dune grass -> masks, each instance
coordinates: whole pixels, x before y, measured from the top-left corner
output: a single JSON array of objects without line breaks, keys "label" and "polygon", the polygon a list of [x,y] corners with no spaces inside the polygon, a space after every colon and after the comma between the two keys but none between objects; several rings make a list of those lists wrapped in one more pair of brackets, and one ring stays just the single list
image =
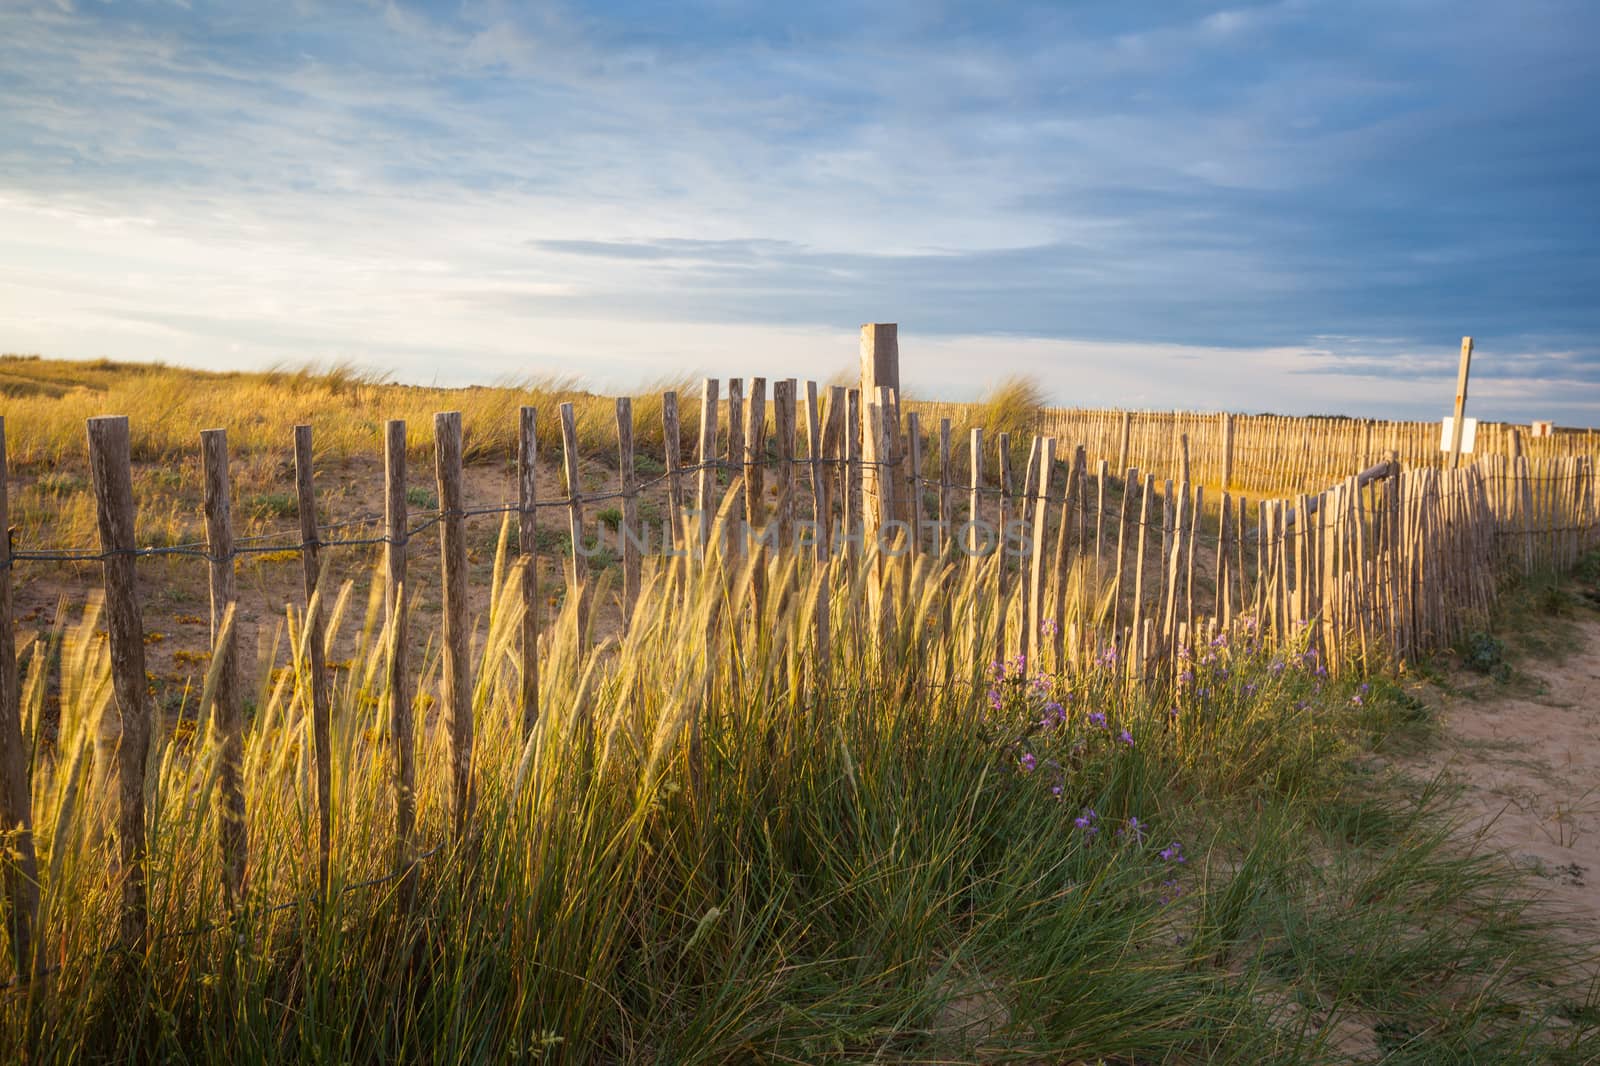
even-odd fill
[{"label": "dune grass", "polygon": [[[408,912],[390,875],[393,846],[381,594],[347,583],[332,606],[333,631],[356,631],[358,651],[334,684],[335,849],[331,893],[318,896],[305,637],[291,608],[278,653],[260,669],[244,753],[251,858],[247,904],[230,915],[216,875],[215,745],[169,720],[149,755],[151,938],[136,958],[110,950],[118,896],[104,836],[108,664],[93,605],[73,605],[55,637],[26,651],[25,685],[43,879],[42,978],[0,993],[0,1055],[41,1061],[160,1061],[1091,1062],[1594,1061],[1600,1009],[1583,960],[1557,945],[1512,869],[1453,834],[1448,796],[1373,772],[1366,754],[1427,731],[1426,712],[1393,684],[1329,681],[1305,649],[1266,650],[1247,639],[1200,648],[1176,691],[1129,691],[1112,663],[1056,678],[1018,662],[989,664],[999,614],[987,572],[960,579],[924,560],[841,559],[826,568],[788,557],[767,562],[762,606],[751,604],[749,567],[665,565],[649,579],[631,631],[582,655],[570,605],[544,647],[542,716],[530,737],[518,734],[518,569],[497,561],[494,604],[475,641],[478,810],[467,845],[450,842],[443,735],[429,725],[440,666],[430,653],[418,669],[419,890]],[[831,589],[832,656],[814,657],[813,605]],[[884,622],[879,595],[903,587]]]}]

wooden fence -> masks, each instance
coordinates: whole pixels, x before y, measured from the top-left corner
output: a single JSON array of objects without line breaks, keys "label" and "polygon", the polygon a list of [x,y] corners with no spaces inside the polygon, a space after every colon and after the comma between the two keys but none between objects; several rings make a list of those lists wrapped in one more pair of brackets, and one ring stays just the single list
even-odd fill
[{"label": "wooden fence", "polygon": [[[1341,480],[1351,469],[1364,469],[1395,454],[1407,468],[1448,465],[1449,454],[1440,450],[1440,423],[1331,417],[1299,417],[1174,411],[1051,408],[1041,411],[1030,428],[1039,434],[1084,444],[1091,455],[1105,457],[1114,471],[1130,468],[1169,470],[1177,468],[1181,438],[1188,437],[1194,478],[1209,487],[1258,494],[1315,491]],[[1467,460],[1491,457],[1553,459],[1575,454],[1597,454],[1600,444],[1593,430],[1556,429],[1546,436],[1532,436],[1527,427],[1501,423],[1479,422],[1473,454]],[[959,425],[981,411],[981,406],[938,403],[907,403],[929,421],[947,417]]]},{"label": "wooden fence", "polygon": [[[1452,471],[1394,456],[1368,462],[1398,437],[1338,422],[1345,462],[1318,492],[1262,500],[1220,490],[1211,509],[1203,482],[1241,484],[1243,476],[1211,477],[1187,431],[1217,430],[1217,417],[1055,419],[1046,428],[1085,431],[1034,435],[1025,466],[1015,469],[1011,437],[974,427],[959,441],[949,417],[930,425],[887,384],[859,390],[788,381],[751,380],[705,381],[693,458],[685,460],[677,394],[663,394],[661,474],[639,479],[631,402],[618,399],[616,487],[582,492],[574,408],[519,412],[516,502],[476,507],[463,491],[463,455],[470,430],[456,413],[439,413],[433,427],[439,507],[415,522],[406,497],[407,425],[391,420],[382,432],[386,489],[381,536],[320,537],[310,427],[295,428],[292,446],[309,647],[320,656],[323,558],[334,547],[382,549],[397,868],[408,900],[415,855],[416,677],[407,653],[407,568],[425,530],[439,527],[443,661],[439,726],[448,744],[453,825],[459,837],[474,808],[471,638],[464,522],[488,514],[514,519],[523,569],[520,662],[523,729],[539,716],[542,610],[535,564],[539,523],[554,509],[570,535],[565,578],[579,634],[591,629],[590,529],[596,503],[619,502],[620,617],[607,620],[624,644],[644,569],[740,564],[758,552],[769,558],[749,586],[756,598],[787,556],[819,563],[856,556],[863,566],[812,566],[817,592],[809,676],[826,673],[836,627],[859,624],[859,595],[832,597],[827,580],[867,580],[875,558],[990,578],[1003,621],[993,651],[1064,675],[1110,668],[1137,685],[1176,684],[1189,650],[1224,633],[1311,649],[1331,671],[1380,668],[1445,646],[1485,618],[1504,572],[1570,565],[1598,539],[1594,456],[1491,455]],[[219,794],[226,886],[236,893],[245,864],[245,803],[237,770],[242,724],[234,565],[255,547],[233,537],[225,431],[201,433],[206,544],[146,549],[136,544],[127,419],[94,418],[86,428],[101,542],[97,550],[69,552],[4,544],[0,558],[0,814],[16,831],[6,887],[17,972],[26,974],[38,894],[26,753],[21,732],[11,596],[12,566],[91,558],[102,566],[116,709],[122,724],[118,808],[124,946],[144,938],[145,748],[151,724],[137,583],[140,557],[183,554],[206,561],[211,579],[211,726],[223,750]],[[321,881],[328,880],[330,779],[328,696],[320,660],[310,670]],[[1269,418],[1221,424],[1249,465],[1283,427]],[[537,458],[537,423],[553,414],[560,421],[562,485],[548,485]],[[660,553],[650,557],[637,506],[651,493],[669,504]],[[868,601],[892,611],[897,581],[885,566]],[[0,419],[0,524],[7,518],[4,424]]]}]

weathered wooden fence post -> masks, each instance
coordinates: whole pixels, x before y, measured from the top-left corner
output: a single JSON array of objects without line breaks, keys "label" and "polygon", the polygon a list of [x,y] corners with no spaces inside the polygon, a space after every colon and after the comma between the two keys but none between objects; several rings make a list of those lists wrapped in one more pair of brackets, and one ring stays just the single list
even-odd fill
[{"label": "weathered wooden fence post", "polygon": [[1048,532],[1049,492],[1055,461],[1055,437],[1042,438],[1032,525],[1031,564],[1027,597],[1030,609],[1027,613],[1029,624],[1025,645],[1029,670],[1042,671],[1043,621]]},{"label": "weathered wooden fence post", "polygon": [[409,595],[406,579],[408,501],[406,491],[406,423],[402,420],[388,420],[385,433],[385,602],[389,642],[388,681],[389,697],[389,738],[393,752],[392,774],[396,817],[394,869],[401,877],[399,899],[401,910],[409,910],[415,895],[416,877],[413,855],[413,840],[416,812],[415,779],[415,747],[411,682],[408,666],[407,620]]},{"label": "weathered wooden fence post", "polygon": [[6,867],[5,898],[7,925],[18,981],[28,981],[35,969],[35,932],[39,903],[39,883],[33,831],[29,760],[21,730],[21,697],[15,645],[11,572],[13,562],[9,531],[8,472],[4,418],[0,415],[0,826],[16,859]]},{"label": "weathered wooden fence post", "polygon": [[683,503],[681,461],[681,431],[677,392],[668,390],[662,394],[662,411],[664,442],[664,455],[668,492],[668,519],[673,548],[687,551],[687,533],[683,526]]},{"label": "weathered wooden fence post", "polygon": [[1127,470],[1133,465],[1130,454],[1131,436],[1131,412],[1123,410],[1120,417],[1120,436],[1117,469]]},{"label": "weathered wooden fence post", "polygon": [[[744,454],[738,458],[735,469],[743,471],[744,481],[746,522],[753,533],[758,523],[764,527],[766,523],[764,490],[765,486],[766,432],[766,378],[754,377],[746,405],[746,421],[742,431]],[[765,538],[755,549],[759,555],[751,569],[751,599],[756,617],[761,615],[765,598]]]},{"label": "weathered wooden fence post", "polygon": [[234,555],[226,430],[214,429],[201,432],[204,509],[208,541],[211,639],[215,681],[211,713],[212,730],[220,748],[217,806],[224,885],[231,907],[242,903],[247,858],[246,803],[242,783],[242,700],[237,649],[237,587]]},{"label": "weathered wooden fence post", "polygon": [[631,399],[627,397],[618,397],[615,403],[619,456],[619,479],[622,496],[622,516],[619,528],[623,566],[623,615],[624,633],[630,627],[640,592],[642,565],[637,505],[637,496]]},{"label": "weathered wooden fence post", "polygon": [[[518,481],[519,501],[518,515],[519,553],[523,568],[521,579],[524,612],[521,627],[521,684],[522,740],[527,741],[539,717],[539,674],[538,651],[540,615],[537,544],[537,410],[531,406],[521,406],[519,413]],[[669,503],[669,515],[676,514],[676,499]]]},{"label": "weathered wooden fence post", "polygon": [[91,473],[96,499],[105,591],[114,698],[120,722],[120,738],[117,750],[119,804],[118,809],[118,839],[121,879],[121,946],[136,954],[142,952],[148,925],[145,880],[146,833],[144,796],[145,766],[151,730],[144,651],[144,636],[138,601],[135,559],[135,510],[131,481],[131,446],[128,419],[122,416],[89,418],[87,425]]},{"label": "weathered wooden fence post", "polygon": [[710,557],[710,541],[715,505],[716,473],[716,447],[718,416],[718,379],[704,379],[701,401],[701,415],[699,445],[699,465],[696,500],[698,519],[696,547],[703,562]]},{"label": "weathered wooden fence post", "polygon": [[1227,493],[1231,491],[1233,480],[1234,460],[1235,428],[1234,415],[1224,413],[1219,416],[1221,420],[1220,467],[1221,492]]},{"label": "weathered wooden fence post", "polygon": [[559,408],[563,449],[563,465],[567,487],[570,546],[570,567],[568,575],[568,595],[574,607],[575,634],[580,656],[587,656],[589,622],[589,592],[587,579],[587,553],[583,545],[584,523],[579,453],[574,405],[565,401]]},{"label": "weathered wooden fence post", "polygon": [[321,571],[319,530],[315,504],[312,425],[297,425],[294,429],[295,464],[298,514],[301,528],[301,558],[307,607],[305,620],[312,709],[312,723],[319,824],[319,889],[327,893],[331,847],[331,778],[330,699],[326,666],[326,643],[322,598],[319,594]]},{"label": "weathered wooden fence post", "polygon": [[[867,323],[860,328],[861,394],[866,405],[877,404],[882,407],[888,451],[879,452],[885,447],[864,423],[863,434],[863,488],[865,499],[863,511],[867,529],[876,536],[878,518],[886,512],[877,502],[885,493],[892,502],[893,473],[889,465],[893,461],[894,437],[898,426],[890,410],[898,404],[900,393],[899,359],[897,325],[893,323]],[[889,389],[892,395],[886,406],[879,389]],[[891,502],[889,517],[896,516]]]},{"label": "weathered wooden fence post", "polygon": [[755,516],[746,512],[747,494],[740,488],[735,491],[735,481],[744,469],[745,457],[745,429],[743,379],[734,376],[727,381],[728,428],[725,449],[726,462],[731,490],[725,499],[726,512],[724,533],[726,554],[729,564],[725,568],[730,586],[737,569],[737,563],[745,557],[749,542],[749,527]]},{"label": "weathered wooden fence post", "polygon": [[440,539],[443,611],[443,719],[448,749],[451,785],[451,808],[455,840],[463,840],[472,816],[475,799],[473,776],[473,679],[470,652],[471,636],[468,618],[468,580],[462,476],[463,433],[460,412],[441,412],[435,415],[436,475],[441,514]]}]

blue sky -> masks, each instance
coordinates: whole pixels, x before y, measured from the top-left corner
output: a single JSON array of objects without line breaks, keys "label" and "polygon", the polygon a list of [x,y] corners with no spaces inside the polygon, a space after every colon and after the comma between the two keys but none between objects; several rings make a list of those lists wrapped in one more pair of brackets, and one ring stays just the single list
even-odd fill
[{"label": "blue sky", "polygon": [[1600,63],[1600,5],[1584,0],[1285,0],[1273,3],[845,3],[383,4],[0,3],[0,349],[239,367],[345,359],[389,370],[402,380],[462,384],[553,372],[617,389],[686,373],[829,377],[855,364],[855,326],[870,319],[901,322],[903,379],[909,393],[967,398],[1006,372],[1034,375],[1063,403],[1436,417],[1449,406],[1460,336],[1477,337],[1472,409],[1485,418],[1600,423]]}]

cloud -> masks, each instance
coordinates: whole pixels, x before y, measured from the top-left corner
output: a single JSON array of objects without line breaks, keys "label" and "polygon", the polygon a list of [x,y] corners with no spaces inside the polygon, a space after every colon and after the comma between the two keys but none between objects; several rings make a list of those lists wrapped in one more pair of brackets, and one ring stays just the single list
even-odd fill
[{"label": "cloud", "polygon": [[[1442,6],[1433,0],[1082,7],[813,3],[801,7],[707,3],[642,17],[621,6],[473,2],[456,5],[301,6],[298,21],[273,6],[17,8],[0,49],[0,345],[57,353],[247,361],[349,354],[463,381],[534,356],[590,373],[598,337],[619,346],[615,365],[642,368],[732,344],[796,354],[800,338],[847,338],[855,322],[893,318],[937,355],[927,389],[974,390],[983,375],[1027,368],[1052,381],[1123,383],[1130,402],[1266,407],[1300,403],[1308,386],[1372,414],[1423,409],[1429,388],[1448,392],[1458,336],[1479,336],[1484,402],[1584,413],[1600,383],[1599,277],[1600,119],[1588,104],[1600,82],[1587,53],[1600,13],[1576,0]],[[1082,364],[1094,351],[1140,370],[1131,376]],[[1196,364],[1225,369],[1226,389],[1187,373]]]}]

